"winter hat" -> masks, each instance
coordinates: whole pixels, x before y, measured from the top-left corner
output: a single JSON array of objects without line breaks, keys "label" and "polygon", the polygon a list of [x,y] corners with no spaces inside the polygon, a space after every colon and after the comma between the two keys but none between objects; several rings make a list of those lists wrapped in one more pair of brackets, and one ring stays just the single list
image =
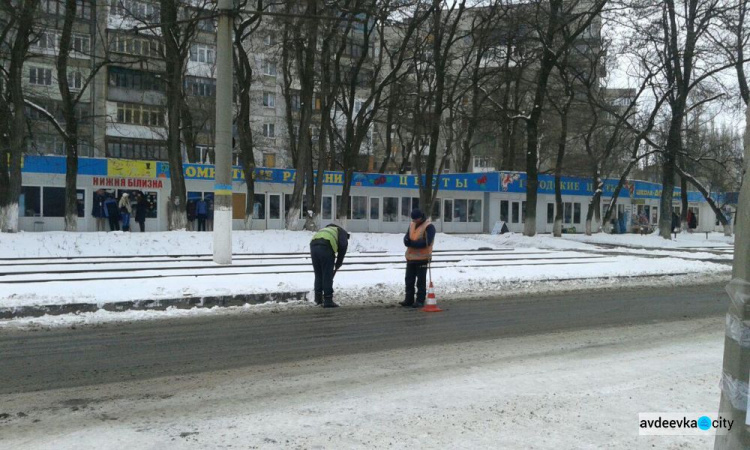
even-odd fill
[{"label": "winter hat", "polygon": [[423,219],[425,219],[425,216],[423,212],[419,209],[415,209],[411,212],[411,216],[412,220]]},{"label": "winter hat", "polygon": [[129,197],[129,194],[126,192],[125,194],[124,192],[122,196],[125,197]]}]

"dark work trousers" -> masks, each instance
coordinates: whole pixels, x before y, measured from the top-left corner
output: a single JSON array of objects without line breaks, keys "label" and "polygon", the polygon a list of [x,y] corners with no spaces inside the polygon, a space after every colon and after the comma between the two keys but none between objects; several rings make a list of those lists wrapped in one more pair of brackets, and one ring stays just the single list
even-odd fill
[{"label": "dark work trousers", "polygon": [[119,219],[118,217],[109,215],[111,216],[108,218],[109,222],[110,230],[113,231],[118,231],[120,230]]},{"label": "dark work trousers", "polygon": [[199,215],[197,216],[198,226],[198,231],[206,231],[206,216],[204,215]]},{"label": "dark work trousers", "polygon": [[311,256],[315,277],[314,289],[316,293],[322,293],[324,298],[332,299],[333,293],[333,277],[335,261],[335,253],[328,242],[321,244],[316,243],[311,245]]},{"label": "dark work trousers", "polygon": [[140,228],[141,233],[142,232],[145,232],[145,220],[143,221],[139,221],[137,222]]},{"label": "dark work trousers", "polygon": [[426,279],[428,264],[428,260],[416,261],[407,262],[405,281],[406,285],[405,303],[410,304],[415,301],[415,280],[416,282],[416,303],[424,303],[426,296]]}]

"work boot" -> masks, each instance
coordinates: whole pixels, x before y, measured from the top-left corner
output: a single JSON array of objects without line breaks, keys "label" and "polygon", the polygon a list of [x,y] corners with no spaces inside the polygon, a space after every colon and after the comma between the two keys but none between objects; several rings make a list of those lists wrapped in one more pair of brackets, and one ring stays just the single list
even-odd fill
[{"label": "work boot", "polygon": [[339,305],[333,302],[332,297],[325,297],[324,300],[323,304],[323,308],[332,308],[339,307]]},{"label": "work boot", "polygon": [[412,299],[412,301],[405,300],[400,302],[399,301],[399,306],[400,305],[403,307],[412,307],[414,303]]},{"label": "work boot", "polygon": [[323,293],[321,292],[315,292],[315,294],[314,301],[316,305],[321,305],[323,302]]},{"label": "work boot", "polygon": [[426,303],[417,301],[417,302],[410,306],[415,309],[422,308],[426,305],[424,304]]}]

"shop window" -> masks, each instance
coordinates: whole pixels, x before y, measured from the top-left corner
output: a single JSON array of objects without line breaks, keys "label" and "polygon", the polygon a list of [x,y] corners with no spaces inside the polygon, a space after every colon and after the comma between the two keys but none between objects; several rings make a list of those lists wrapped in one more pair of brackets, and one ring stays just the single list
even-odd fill
[{"label": "shop window", "polygon": [[521,204],[521,223],[525,223],[526,217],[526,201],[522,201]]},{"label": "shop window", "polygon": [[509,216],[509,201],[503,199],[500,203],[500,220],[504,222],[508,222]]},{"label": "shop window", "polygon": [[379,220],[379,198],[370,198],[370,220]]},{"label": "shop window", "polygon": [[45,187],[42,192],[42,200],[43,210],[42,215],[45,217],[64,217],[65,209],[65,188],[51,187]]},{"label": "shop window", "polygon": [[281,196],[277,194],[269,194],[269,219],[280,219],[281,209]]},{"label": "shop window", "polygon": [[453,217],[455,222],[468,222],[468,217],[467,200],[465,199],[454,199],[454,210]]},{"label": "shop window", "polygon": [[431,218],[432,221],[439,220],[440,220],[441,216],[441,205],[442,201],[440,199],[436,199],[433,203]]},{"label": "shop window", "polygon": [[367,220],[367,196],[351,196],[351,215],[352,219],[357,220]]},{"label": "shop window", "polygon": [[254,194],[253,211],[253,219],[265,220],[265,194]]},{"label": "shop window", "polygon": [[444,222],[453,222],[453,200],[451,199],[445,199],[444,202]]},{"label": "shop window", "polygon": [[477,223],[481,222],[482,212],[481,210],[482,206],[482,201],[477,199],[473,199],[468,201],[469,213],[468,212],[469,218],[469,222]]},{"label": "shop window", "polygon": [[20,216],[29,217],[41,217],[41,188],[34,186],[23,186],[21,191],[19,209],[21,212]]},{"label": "shop window", "polygon": [[512,223],[519,223],[520,219],[520,215],[519,206],[520,206],[519,202],[512,202],[511,208],[512,218]]},{"label": "shop window", "polygon": [[[342,196],[338,195],[335,198],[336,207],[335,210],[336,218],[340,219],[339,213],[341,201]],[[350,202],[349,207],[347,213],[347,219],[351,219],[352,218],[351,197],[350,198]]]},{"label": "shop window", "polygon": [[332,220],[333,214],[332,208],[333,200],[332,196],[325,196],[322,200],[322,215],[324,220]]},{"label": "shop window", "polygon": [[581,203],[577,203],[572,204],[574,205],[574,223],[580,224],[581,222]]},{"label": "shop window", "polygon": [[555,204],[553,203],[548,203],[547,206],[547,223],[549,224],[553,224],[554,222],[554,214]]},{"label": "shop window", "polygon": [[383,222],[398,222],[398,208],[399,198],[395,197],[383,197]]}]

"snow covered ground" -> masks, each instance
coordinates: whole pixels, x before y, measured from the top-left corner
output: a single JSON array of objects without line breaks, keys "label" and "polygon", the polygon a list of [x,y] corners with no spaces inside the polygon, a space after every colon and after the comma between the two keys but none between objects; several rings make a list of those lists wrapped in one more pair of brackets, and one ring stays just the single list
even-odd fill
[{"label": "snow covered ground", "polygon": [[573,449],[630,448],[687,449],[711,448],[712,438],[701,436],[638,436],[638,413],[714,411],[718,408],[723,341],[723,317],[688,321],[588,330],[348,355],[139,381],[1,396],[0,447],[37,449],[222,448],[443,448]]},{"label": "snow covered ground", "polygon": [[[307,255],[311,233],[280,231],[240,231],[233,233],[234,264],[228,267],[214,264],[211,259],[212,234],[195,232],[113,233],[67,233],[63,232],[0,234],[0,307],[50,304],[114,302],[118,301],[231,295],[254,293],[311,291],[313,276]],[[649,278],[649,283],[683,283],[727,278],[730,267],[715,260],[731,260],[732,242],[717,233],[706,242],[705,235],[688,235],[676,241],[666,241],[655,236],[622,235],[568,236],[560,240],[545,234],[531,238],[513,234],[500,235],[437,235],[435,249],[444,252],[436,254],[432,274],[438,297],[469,297],[480,294],[506,295],[554,290],[586,289],[645,282],[641,279],[624,280],[616,277],[672,276],[660,279]],[[395,302],[403,295],[403,247],[401,234],[354,233],[345,264],[334,280],[335,298],[346,306]],[[616,254],[606,252],[601,243],[624,245]],[[640,250],[634,248],[644,243],[667,250]]]}]

